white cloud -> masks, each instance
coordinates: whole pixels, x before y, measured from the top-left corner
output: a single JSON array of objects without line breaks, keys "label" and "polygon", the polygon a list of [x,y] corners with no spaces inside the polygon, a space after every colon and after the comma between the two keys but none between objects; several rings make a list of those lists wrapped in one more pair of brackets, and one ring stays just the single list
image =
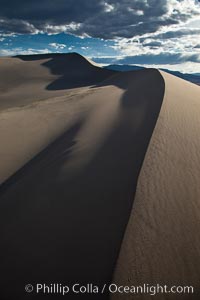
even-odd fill
[{"label": "white cloud", "polygon": [[72,22],[71,23],[64,25],[54,25],[46,24],[43,29],[43,32],[50,34],[49,35],[53,34],[57,34],[61,32],[71,32],[71,33],[75,32],[79,29],[81,25],[80,23]]},{"label": "white cloud", "polygon": [[[111,47],[118,51],[119,55],[124,56],[132,56],[152,54],[153,55],[159,55],[163,53],[174,54],[179,54],[183,56],[187,59],[187,56],[199,55],[200,28],[200,27],[196,26],[198,18],[194,18],[195,22],[189,21],[190,27],[187,23],[176,25],[172,25],[167,27],[162,27],[157,31],[153,33],[148,33],[140,35],[137,35],[132,38],[128,38],[118,39],[115,43],[115,45]],[[198,66],[194,67],[198,69]]]},{"label": "white cloud", "polygon": [[[112,64],[117,64],[121,65],[125,64],[130,65],[135,65],[150,68],[163,69],[167,69],[173,71],[178,71],[182,73],[186,73],[190,74],[195,73],[199,73],[200,75],[200,67],[198,62],[193,62],[189,61],[180,63],[169,64],[165,63],[165,64],[160,63],[153,64],[155,63],[148,64],[150,63],[137,63],[137,57],[133,57],[135,58],[135,62],[131,64],[131,59],[128,58],[130,57],[117,56],[119,57],[113,56],[104,56],[100,57],[90,57],[93,61],[97,62],[99,65],[104,66]],[[126,62],[127,57],[129,62],[126,63]]]},{"label": "white cloud", "polygon": [[144,15],[144,12],[141,10],[137,10],[133,8],[129,7],[128,6],[128,11],[132,13],[133,15],[137,15],[140,16]]},{"label": "white cloud", "polygon": [[65,44],[55,43],[50,43],[49,46],[56,49],[57,50],[61,50],[67,47],[66,46]]},{"label": "white cloud", "polygon": [[199,63],[189,62],[184,62],[186,63],[176,64],[172,64],[174,65],[168,64],[158,64],[160,65],[150,64],[151,65],[143,64],[144,65],[137,64],[140,66],[151,68],[163,69],[167,69],[173,71],[178,71],[182,73],[192,74],[193,73],[200,73],[200,70]]},{"label": "white cloud", "polygon": [[104,5],[104,11],[106,12],[110,12],[114,10],[114,5],[109,4],[106,2],[102,4]]},{"label": "white cloud", "polygon": [[0,56],[8,56],[21,55],[25,55],[40,54],[49,53],[49,49],[45,48],[46,49],[34,49],[30,48],[26,49],[23,49],[19,47],[20,48],[14,48],[10,50],[11,49],[0,49]]}]

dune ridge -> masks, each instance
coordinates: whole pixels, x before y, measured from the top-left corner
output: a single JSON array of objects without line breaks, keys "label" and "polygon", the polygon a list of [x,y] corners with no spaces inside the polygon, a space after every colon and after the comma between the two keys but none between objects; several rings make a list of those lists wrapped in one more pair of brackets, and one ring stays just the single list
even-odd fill
[{"label": "dune ridge", "polygon": [[66,91],[69,89],[79,88],[96,85],[103,80],[111,76],[116,71],[106,70],[101,68],[94,64],[92,64],[84,57],[76,53],[71,53],[67,54],[52,54],[30,55],[19,55],[15,57],[0,57],[0,93],[1,97],[0,106],[0,111],[1,111],[7,108],[22,106],[32,103],[36,101],[41,101],[46,99],[65,95]]},{"label": "dune ridge", "polygon": [[[76,53],[68,54],[50,54],[34,55],[0,58],[0,98],[0,131],[1,141],[0,156],[5,158],[0,163],[0,184],[2,183],[38,153],[41,151],[58,136],[67,129],[70,123],[76,114],[87,108],[82,99],[95,91],[95,86],[107,78],[117,73],[116,72],[105,70],[90,62],[84,57]],[[94,89],[89,89],[92,85]]]},{"label": "dune ridge", "polygon": [[163,300],[178,299],[199,299],[200,257],[200,187],[199,183],[200,173],[200,140],[199,136],[200,122],[200,88],[195,85],[161,71],[161,73],[165,81],[165,94],[159,117],[148,148],[139,177],[133,207],[122,245],[113,280],[116,284],[126,286],[147,284],[151,285],[188,286],[194,286],[194,294],[158,294],[154,296],[142,294],[132,296],[124,294],[122,298],[120,294],[112,295],[111,299],[153,299]]},{"label": "dune ridge", "polygon": [[[3,278],[1,296],[17,297],[25,300],[24,285],[28,282],[34,283],[39,282],[67,282],[71,285],[75,282],[86,283],[90,282],[101,286],[105,283],[111,282],[113,272],[131,209],[138,177],[149,142],[157,120],[162,103],[165,87],[164,80],[158,71],[153,69],[123,73],[109,73],[109,77],[99,75],[99,68],[89,74],[94,82],[101,80],[94,88],[78,90],[74,89],[72,98],[63,95],[43,101],[35,102],[23,108],[16,108],[14,103],[12,110],[4,110],[4,130],[10,124],[9,139],[4,141],[4,154],[9,147],[13,129],[16,134],[15,141],[11,144],[14,150],[19,138],[23,132],[25,142],[22,147],[16,146],[17,151],[9,152],[13,157],[13,163],[3,165],[6,170],[1,174],[10,174],[8,179],[3,182],[0,189],[0,216],[1,252],[0,261]],[[107,290],[104,295],[81,295],[81,299],[107,299],[109,295]],[[19,119],[23,120],[21,128],[12,129]],[[79,296],[72,294],[69,299],[79,299]],[[83,70],[92,68],[84,62]],[[73,81],[79,75],[75,69],[74,73]],[[30,60],[38,65],[37,58]],[[14,160],[18,160],[17,164],[13,167]],[[59,88],[63,89],[64,80]],[[12,283],[12,289],[7,288]],[[39,131],[40,125],[43,133]]]}]

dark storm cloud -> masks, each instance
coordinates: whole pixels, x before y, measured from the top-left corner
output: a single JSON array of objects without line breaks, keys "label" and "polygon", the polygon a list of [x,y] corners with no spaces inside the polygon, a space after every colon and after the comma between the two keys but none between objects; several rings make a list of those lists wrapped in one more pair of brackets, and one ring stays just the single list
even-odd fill
[{"label": "dark storm cloud", "polygon": [[[0,24],[0,32],[11,32],[12,30],[16,33],[26,32],[27,28],[26,23],[32,26],[29,31],[29,33],[37,32],[38,30],[42,31],[46,31],[47,25],[56,26],[60,26],[69,24],[72,22],[80,23],[84,23],[90,15],[96,14],[100,8],[101,11],[102,7],[99,1],[87,0],[88,1],[75,0],[77,1],[71,0],[42,0],[38,1],[32,0],[18,0],[20,1],[12,0],[0,0],[0,20],[2,20]],[[18,26],[15,25],[18,20]]]},{"label": "dark storm cloud", "polygon": [[[93,0],[53,0],[42,0],[38,1],[32,0],[0,0],[0,32],[7,33],[13,32],[18,33],[37,33],[38,31],[50,33],[54,33],[64,31],[80,35],[88,35],[93,37],[97,37],[111,39],[118,37],[123,37],[128,38],[146,33],[152,33],[157,31],[160,27],[178,23],[185,20],[198,13],[196,9],[197,1],[193,8],[177,10],[179,9],[170,10],[172,5],[172,0],[109,0],[105,1]],[[177,3],[181,2],[184,4],[186,0],[176,0]]]},{"label": "dark storm cloud", "polygon": [[[34,33],[37,31],[35,27],[31,24],[25,21],[16,19],[12,19],[12,21],[10,21],[10,19],[5,18],[7,19],[0,20],[0,32],[5,33],[13,33],[18,32],[16,33],[23,34]],[[16,30],[17,28],[17,32]]]},{"label": "dark storm cloud", "polygon": [[85,18],[89,17],[90,13],[95,12],[100,6],[100,1],[86,0],[88,1],[76,0],[77,1],[71,0],[42,0],[38,1],[34,0],[0,0],[1,8],[0,15],[12,19],[18,19],[41,23],[46,21],[50,22],[50,21],[54,24],[62,24],[66,22],[76,21],[80,22],[85,20]]}]

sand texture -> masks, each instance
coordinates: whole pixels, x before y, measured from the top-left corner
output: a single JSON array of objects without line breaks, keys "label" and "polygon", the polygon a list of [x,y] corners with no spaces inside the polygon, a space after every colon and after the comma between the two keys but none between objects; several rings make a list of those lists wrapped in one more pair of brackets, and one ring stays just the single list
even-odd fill
[{"label": "sand texture", "polygon": [[[71,285],[77,282],[83,284],[92,283],[101,286],[106,283],[114,282],[125,286],[148,284],[173,285],[192,285],[195,289],[195,295],[128,295],[90,294],[80,295],[70,294],[67,299],[135,299],[148,300],[154,298],[160,300],[199,299],[200,255],[200,90],[198,86],[154,69],[126,72],[117,72],[104,70],[77,54],[54,55],[49,54],[0,59],[0,141],[0,234],[1,238],[0,253],[1,282],[0,300],[44,299],[43,295],[26,294],[23,287],[28,283],[43,282],[47,284],[58,282]],[[60,299],[56,294],[49,299]]]},{"label": "sand texture", "polygon": [[200,87],[162,72],[165,82],[165,95],[161,110],[139,177],[133,206],[114,276],[114,282],[124,285],[156,284],[173,286],[186,285],[193,286],[196,291],[196,295],[172,295],[160,294],[155,296],[141,295],[137,296],[123,295],[114,295],[112,299],[163,299],[199,299],[200,289],[199,283],[200,273],[200,151]]},{"label": "sand texture", "polygon": [[[132,206],[138,176],[162,103],[164,92],[164,81],[158,70],[150,69],[136,72],[115,73],[92,87],[82,90],[74,90],[71,96],[66,85],[66,95],[27,104],[23,107],[14,107],[3,110],[0,120],[4,126],[2,133],[4,139],[2,156],[7,160],[2,159],[1,175],[3,181],[0,192],[0,225],[1,245],[0,265],[3,276],[1,292],[2,298],[6,295],[12,299],[25,299],[24,284],[42,282],[92,283],[100,286],[111,281],[122,240]],[[108,292],[103,295],[82,295],[80,299],[108,299]],[[94,67],[96,73],[92,73],[92,80],[96,82],[99,77],[99,68]],[[79,74],[75,56],[72,73]],[[90,69],[90,63],[86,61],[83,68]],[[79,299],[78,295],[70,295],[70,299]],[[6,129],[9,137],[6,141]],[[8,289],[11,283],[13,289]],[[9,153],[6,158],[5,153]]]}]

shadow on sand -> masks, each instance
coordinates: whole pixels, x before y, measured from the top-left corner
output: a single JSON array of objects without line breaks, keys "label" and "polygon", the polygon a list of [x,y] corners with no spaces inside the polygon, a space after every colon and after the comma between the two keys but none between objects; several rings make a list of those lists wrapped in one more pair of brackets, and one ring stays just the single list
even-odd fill
[{"label": "shadow on sand", "polygon": [[36,61],[40,60],[49,59],[47,61],[42,63],[41,65],[49,69],[52,75],[57,75],[58,78],[49,84],[46,88],[48,90],[62,90],[95,85],[106,79],[116,73],[116,71],[109,70],[98,67],[91,64],[85,58],[80,55],[76,53],[70,53],[66,54],[53,54],[31,55],[21,55],[15,56],[24,61]]},{"label": "shadow on sand", "polygon": [[[67,167],[74,149],[79,145],[78,135],[86,120],[80,120],[76,123],[60,137],[9,179],[1,187],[0,218],[1,252],[0,261],[2,277],[2,287],[0,293],[3,299],[17,299],[43,299],[44,295],[33,293],[27,296],[24,291],[24,286],[28,283],[34,284],[39,283],[60,283],[71,286],[75,283],[86,284],[91,283],[100,287],[110,283],[133,202],[138,177],[151,136],[160,110],[164,93],[164,81],[157,70],[146,70],[144,71],[123,73],[105,81],[102,85],[115,85],[124,89],[124,94],[120,102],[120,116],[109,135],[89,162],[77,170],[70,172]],[[93,293],[79,294],[70,293],[69,299],[108,299],[108,290],[106,289],[104,294],[97,294]],[[63,87],[61,82],[54,82],[51,87]],[[51,295],[50,299],[60,299],[61,295]],[[51,60],[48,64],[55,64]],[[12,290],[8,289],[11,284]]]}]

